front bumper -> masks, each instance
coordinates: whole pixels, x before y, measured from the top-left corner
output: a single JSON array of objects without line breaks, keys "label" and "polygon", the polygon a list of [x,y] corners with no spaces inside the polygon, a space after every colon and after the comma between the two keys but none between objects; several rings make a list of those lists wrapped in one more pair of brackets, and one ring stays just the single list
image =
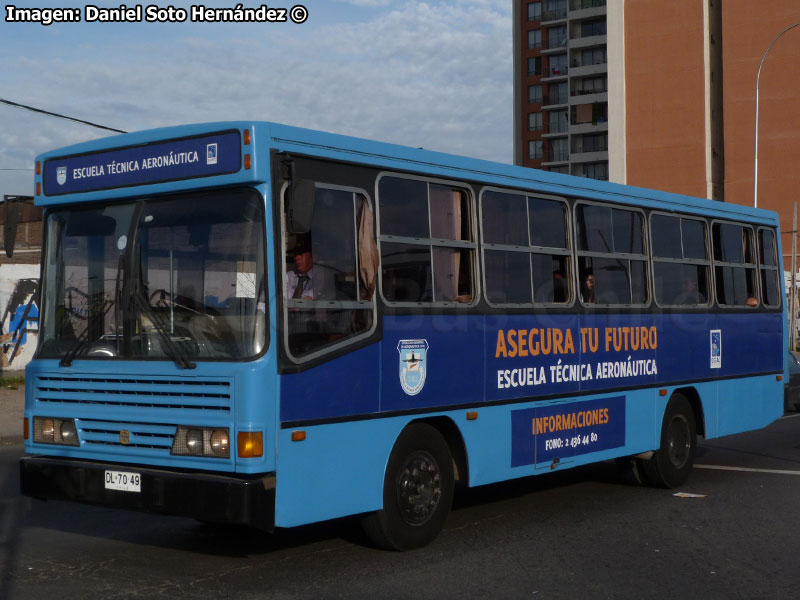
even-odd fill
[{"label": "front bumper", "polygon": [[[214,474],[146,468],[130,465],[59,459],[31,455],[20,460],[21,491],[24,495],[45,500],[64,500],[118,508],[195,518],[203,521],[249,525],[267,531],[274,530],[275,482],[274,474],[251,478]],[[129,492],[105,489],[105,470],[133,472],[141,475],[141,492]]]}]

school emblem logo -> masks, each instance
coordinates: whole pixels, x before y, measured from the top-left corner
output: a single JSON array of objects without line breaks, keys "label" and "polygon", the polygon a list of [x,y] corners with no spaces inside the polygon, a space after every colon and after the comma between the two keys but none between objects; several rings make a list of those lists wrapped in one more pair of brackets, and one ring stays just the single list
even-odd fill
[{"label": "school emblem logo", "polygon": [[128,445],[130,442],[130,432],[127,430],[121,430],[120,433],[120,443],[123,445]]},{"label": "school emblem logo", "polygon": [[213,165],[217,164],[218,152],[218,146],[216,142],[211,144],[207,144],[207,152],[206,161],[207,165]]},{"label": "school emblem logo", "polygon": [[57,177],[57,181],[59,185],[63,185],[66,181],[67,177],[67,166],[57,167],[56,172]]},{"label": "school emblem logo", "polygon": [[423,389],[426,379],[428,342],[424,339],[419,339],[415,340],[401,340],[398,342],[399,362],[399,378],[402,389],[408,395],[416,395]]}]

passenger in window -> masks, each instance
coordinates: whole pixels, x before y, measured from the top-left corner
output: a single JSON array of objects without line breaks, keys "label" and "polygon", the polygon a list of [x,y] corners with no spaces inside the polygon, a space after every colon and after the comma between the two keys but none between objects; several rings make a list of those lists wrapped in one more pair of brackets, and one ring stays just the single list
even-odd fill
[{"label": "passenger in window", "polygon": [[584,273],[581,283],[581,296],[584,303],[595,303],[595,283],[593,271],[589,270]]},{"label": "passenger in window", "polygon": [[751,307],[758,307],[759,303],[758,304],[758,299],[752,296],[751,296],[746,299],[745,304],[746,306]]},{"label": "passenger in window", "polygon": [[563,303],[567,301],[568,295],[568,285],[563,273],[560,269],[555,269],[553,272],[553,302],[558,303]]},{"label": "passenger in window", "polygon": [[318,268],[315,272],[311,240],[311,236],[307,234],[297,234],[293,249],[289,252],[289,256],[293,256],[294,269],[286,273],[286,293],[288,299],[307,300],[332,299],[334,292],[334,288],[331,284],[330,279],[322,268]]},{"label": "passenger in window", "polygon": [[676,304],[685,305],[700,305],[707,304],[707,300],[704,294],[699,291],[697,279],[694,277],[688,276],[683,278],[682,283],[682,289],[676,299]]}]

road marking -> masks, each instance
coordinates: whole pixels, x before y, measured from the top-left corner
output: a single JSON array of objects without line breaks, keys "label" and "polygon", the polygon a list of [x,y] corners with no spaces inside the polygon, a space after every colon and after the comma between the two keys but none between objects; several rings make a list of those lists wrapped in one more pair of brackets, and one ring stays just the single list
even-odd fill
[{"label": "road marking", "polygon": [[706,465],[694,464],[696,468],[716,470],[752,472],[792,475],[800,475],[800,471],[786,470],[764,469],[740,467],[713,465]]},{"label": "road marking", "polygon": [[800,413],[796,413],[796,414],[789,415],[785,415],[780,418],[780,420],[794,418],[800,417]]}]

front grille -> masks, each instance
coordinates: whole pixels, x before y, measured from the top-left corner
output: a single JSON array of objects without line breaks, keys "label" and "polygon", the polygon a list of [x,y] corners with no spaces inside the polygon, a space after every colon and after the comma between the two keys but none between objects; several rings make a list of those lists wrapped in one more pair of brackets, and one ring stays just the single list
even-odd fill
[{"label": "front grille", "polygon": [[233,379],[213,378],[136,377],[87,375],[81,376],[35,375],[32,382],[36,414],[75,417],[82,448],[117,454],[135,452],[138,457],[161,457],[170,453],[178,425],[190,425],[211,420],[221,426],[229,427],[233,417]]},{"label": "front grille", "polygon": [[[106,421],[91,419],[78,419],[77,423],[81,439],[85,446],[107,446],[132,448],[164,452],[171,450],[176,430],[175,425],[167,425],[147,423],[139,423],[119,421]],[[123,445],[120,433],[126,430],[129,434],[128,442]]]},{"label": "front grille", "polygon": [[152,411],[162,409],[181,409],[195,411],[214,411],[230,413],[232,405],[232,381],[221,379],[193,379],[181,380],[169,378],[137,378],[85,376],[81,377],[35,376],[34,393],[39,406],[46,404],[88,406],[112,406]]}]

